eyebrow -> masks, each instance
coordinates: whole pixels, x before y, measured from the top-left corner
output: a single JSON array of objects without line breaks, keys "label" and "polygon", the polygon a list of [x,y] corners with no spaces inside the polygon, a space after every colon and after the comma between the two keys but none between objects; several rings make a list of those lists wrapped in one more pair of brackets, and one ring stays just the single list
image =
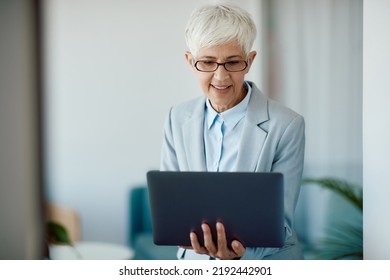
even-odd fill
[{"label": "eyebrow", "polygon": [[[228,60],[236,58],[242,59],[243,58],[239,55],[234,55],[227,57],[224,59]],[[199,58],[200,59],[215,59],[215,60],[218,58],[211,56],[204,56]]]}]

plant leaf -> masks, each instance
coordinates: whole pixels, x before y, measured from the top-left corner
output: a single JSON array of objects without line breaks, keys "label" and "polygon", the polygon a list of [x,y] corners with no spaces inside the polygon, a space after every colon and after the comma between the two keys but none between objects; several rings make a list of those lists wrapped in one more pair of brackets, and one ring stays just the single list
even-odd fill
[{"label": "plant leaf", "polygon": [[363,211],[363,197],[362,188],[352,184],[346,181],[334,178],[328,178],[323,178],[316,179],[312,178],[306,178],[302,180],[304,184],[312,183],[317,184],[324,188],[332,190],[336,192],[352,203],[354,205],[360,210]]},{"label": "plant leaf", "polygon": [[[332,228],[328,228],[327,233],[327,237],[319,242],[319,246],[317,246],[317,252],[319,255],[320,259],[363,259],[363,233],[361,221],[358,221],[358,225],[353,225],[345,223],[339,224],[335,224]],[[353,204],[358,210],[363,211],[363,196],[362,187],[355,185],[343,180],[334,178],[325,177],[323,178],[305,178],[302,183],[305,184],[313,183],[337,193]]]},{"label": "plant leaf", "polygon": [[72,241],[70,239],[68,232],[65,227],[61,224],[57,222],[53,221],[48,221],[47,224],[47,229],[48,239],[49,243],[55,243],[68,245],[72,245]]}]

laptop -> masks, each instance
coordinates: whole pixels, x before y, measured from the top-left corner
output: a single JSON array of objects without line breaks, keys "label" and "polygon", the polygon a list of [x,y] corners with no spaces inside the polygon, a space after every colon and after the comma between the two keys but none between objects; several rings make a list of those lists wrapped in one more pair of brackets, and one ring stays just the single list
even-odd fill
[{"label": "laptop", "polygon": [[155,245],[166,245],[191,246],[189,235],[193,230],[197,235],[200,243],[203,247],[203,232],[201,228],[201,223],[206,223],[210,226],[215,245],[217,238],[215,225],[217,221],[224,223],[228,244],[237,239],[246,247],[283,247],[285,238],[284,221],[284,183],[282,174],[267,172],[262,173],[230,172],[203,172],[153,171],[147,172],[147,180],[151,211],[153,238]]}]

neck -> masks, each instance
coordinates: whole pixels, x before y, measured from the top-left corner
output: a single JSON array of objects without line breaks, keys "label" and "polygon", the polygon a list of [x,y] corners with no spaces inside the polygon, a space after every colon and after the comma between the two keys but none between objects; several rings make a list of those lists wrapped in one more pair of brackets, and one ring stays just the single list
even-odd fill
[{"label": "neck", "polygon": [[248,90],[245,84],[244,84],[241,89],[241,90],[240,94],[237,99],[232,102],[232,103],[225,106],[220,106],[217,104],[212,104],[211,100],[210,103],[210,104],[215,111],[219,113],[221,113],[231,108],[232,108],[241,102],[245,97],[248,91]]}]

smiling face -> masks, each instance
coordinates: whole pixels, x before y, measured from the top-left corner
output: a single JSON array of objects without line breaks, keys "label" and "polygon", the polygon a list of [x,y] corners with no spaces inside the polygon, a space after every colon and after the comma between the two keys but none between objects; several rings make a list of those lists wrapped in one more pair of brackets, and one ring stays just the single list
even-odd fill
[{"label": "smiling face", "polygon": [[[197,56],[195,57],[189,52],[186,53],[186,59],[195,73],[197,78],[204,93],[209,99],[213,108],[218,112],[223,112],[233,107],[241,102],[246,95],[246,90],[244,87],[244,77],[249,71],[253,61],[256,55],[255,51],[250,52],[248,57],[239,45],[234,42],[207,48],[201,48],[198,52]],[[221,63],[239,61],[243,60],[248,62],[248,66],[245,70],[238,72],[229,72],[221,65],[213,72],[202,72],[197,70],[194,66],[194,62],[199,61],[216,62]]]}]

